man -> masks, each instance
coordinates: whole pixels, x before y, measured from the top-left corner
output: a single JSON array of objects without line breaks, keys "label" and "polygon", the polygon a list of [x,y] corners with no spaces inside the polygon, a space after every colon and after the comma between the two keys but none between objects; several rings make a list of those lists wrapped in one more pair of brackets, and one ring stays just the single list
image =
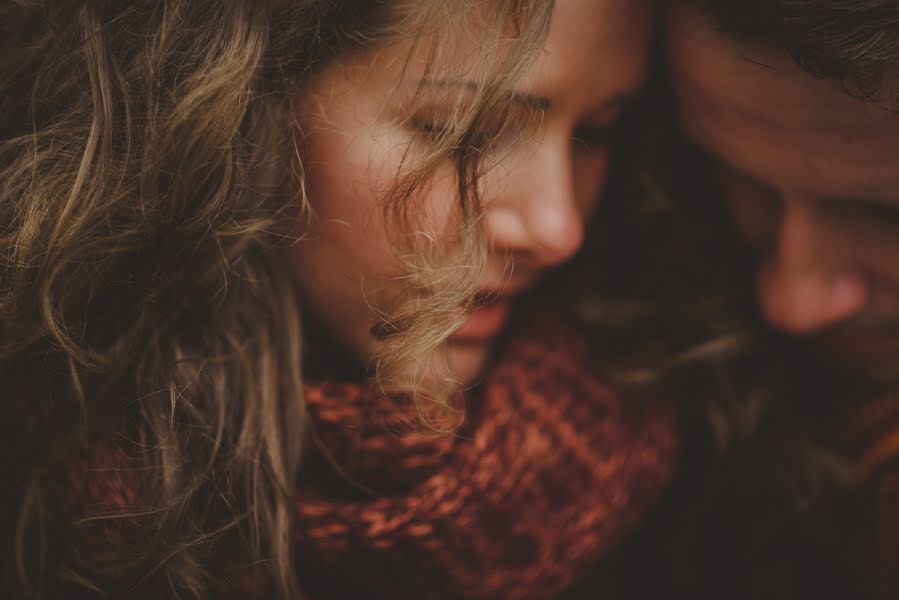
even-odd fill
[{"label": "man", "polygon": [[[722,197],[729,204],[737,232],[757,256],[755,281],[760,311],[771,325],[791,336],[808,341],[856,378],[855,408],[848,409],[846,431],[835,431],[834,436],[860,436],[857,453],[847,453],[856,470],[853,476],[873,491],[882,508],[878,513],[877,539],[851,555],[870,558],[874,594],[894,599],[899,590],[899,392],[899,271],[899,0],[673,0],[669,4],[666,38],[671,77],[684,133],[711,160]],[[824,580],[831,574],[821,571],[813,576]],[[798,591],[785,597],[806,597]]]},{"label": "man", "polygon": [[899,72],[899,3],[894,0],[849,0],[838,3],[822,0],[708,0],[702,5],[682,0],[672,3],[668,30],[669,58],[685,134],[717,161],[720,182],[742,236],[760,252],[757,285],[760,307],[771,324],[791,334],[813,337],[827,352],[868,379],[883,382],[899,381]]}]

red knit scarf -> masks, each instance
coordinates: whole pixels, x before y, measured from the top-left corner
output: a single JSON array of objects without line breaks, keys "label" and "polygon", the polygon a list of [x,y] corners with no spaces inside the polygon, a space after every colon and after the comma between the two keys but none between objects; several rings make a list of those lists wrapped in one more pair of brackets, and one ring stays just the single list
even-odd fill
[{"label": "red knit scarf", "polygon": [[611,392],[586,369],[587,347],[576,334],[544,319],[510,341],[479,394],[469,399],[464,425],[450,437],[401,432],[394,405],[387,398],[366,396],[359,387],[328,384],[309,388],[307,399],[319,443],[301,478],[304,484],[297,494],[296,544],[301,585],[315,598],[483,598],[498,599],[553,598],[572,584],[637,523],[673,474],[676,450],[672,403],[642,399],[625,400]]},{"label": "red knit scarf", "polygon": [[[586,341],[560,325],[539,319],[507,343],[484,385],[468,396],[465,421],[452,435],[429,435],[402,427],[394,400],[366,393],[363,386],[332,383],[308,385],[306,392],[314,442],[307,453],[297,492],[294,539],[298,577],[305,596],[320,599],[355,598],[485,598],[496,599],[553,598],[569,587],[636,525],[673,475],[677,451],[673,404],[662,400],[639,398],[625,399],[611,392],[588,370]],[[87,466],[79,462],[70,469],[70,484],[81,507],[126,505],[133,500],[127,471],[105,468],[103,480],[91,480]]]}]

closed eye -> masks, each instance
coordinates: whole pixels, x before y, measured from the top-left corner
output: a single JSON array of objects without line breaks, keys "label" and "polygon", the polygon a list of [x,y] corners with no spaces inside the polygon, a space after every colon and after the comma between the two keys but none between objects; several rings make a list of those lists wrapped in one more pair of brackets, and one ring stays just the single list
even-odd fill
[{"label": "closed eye", "polygon": [[841,221],[851,219],[873,223],[879,226],[895,229],[899,226],[899,205],[865,198],[841,198],[839,199],[828,199],[821,202],[822,206],[832,218]]},{"label": "closed eye", "polygon": [[[475,131],[468,142],[479,148],[487,150],[496,149],[521,138],[522,130],[514,121],[505,123],[505,127],[490,121],[485,121],[479,130]],[[457,133],[450,122],[438,118],[424,117],[410,120],[410,124],[416,133],[429,142],[438,142],[449,136]]]},{"label": "closed eye", "polygon": [[433,140],[439,139],[448,134],[448,124],[434,120],[412,120],[412,125],[416,131],[422,134],[427,138]]}]

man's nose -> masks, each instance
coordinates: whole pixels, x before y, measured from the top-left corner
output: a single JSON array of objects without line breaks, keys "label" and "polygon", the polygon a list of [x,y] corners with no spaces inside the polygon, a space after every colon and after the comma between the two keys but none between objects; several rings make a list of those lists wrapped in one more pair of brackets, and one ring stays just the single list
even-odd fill
[{"label": "man's nose", "polygon": [[584,236],[584,215],[576,194],[570,148],[557,146],[549,148],[540,148],[527,164],[509,176],[511,180],[503,195],[489,206],[486,215],[486,225],[494,246],[527,262],[529,266],[547,268],[561,264],[573,256],[582,247]]},{"label": "man's nose", "polygon": [[799,335],[811,333],[843,321],[859,312],[867,304],[869,293],[868,284],[862,276],[851,268],[847,257],[842,255],[827,225],[816,216],[815,207],[797,201],[785,200],[782,219],[769,251],[760,264],[758,275],[758,289],[762,311],[771,324],[791,333]]}]

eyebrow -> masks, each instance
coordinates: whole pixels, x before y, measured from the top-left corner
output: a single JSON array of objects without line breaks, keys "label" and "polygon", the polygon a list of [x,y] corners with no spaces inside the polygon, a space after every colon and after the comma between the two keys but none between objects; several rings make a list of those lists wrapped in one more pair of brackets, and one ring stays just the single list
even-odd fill
[{"label": "eyebrow", "polygon": [[868,211],[880,213],[886,210],[893,212],[899,209],[899,198],[875,197],[870,197],[862,195],[831,195],[829,194],[820,196],[819,200],[830,206],[836,206],[844,209],[848,208],[857,211]]},{"label": "eyebrow", "polygon": [[[510,101],[531,110],[546,110],[552,106],[551,100],[543,96],[514,90],[507,92],[506,96]],[[474,82],[465,80],[447,79],[423,79],[414,82],[422,86],[434,88],[461,88],[467,91],[474,93],[478,92],[478,85]]]},{"label": "eyebrow", "polygon": [[[544,111],[552,107],[552,101],[547,97],[522,91],[510,90],[506,95],[508,100],[529,110]],[[472,81],[452,79],[423,79],[415,82],[422,86],[436,88],[462,88],[475,94],[478,89],[478,85]],[[636,90],[615,94],[592,112],[599,112],[628,103],[638,94]]]},{"label": "eyebrow", "polygon": [[[808,194],[813,201],[828,207],[834,207],[840,210],[862,211],[867,210],[874,212],[893,211],[899,209],[899,197],[895,198],[868,196],[861,194],[828,194]],[[754,174],[735,164],[726,158],[716,153],[706,145],[693,139],[687,141],[706,158],[720,168],[724,168],[750,180],[755,184],[771,189],[771,185]]]}]

